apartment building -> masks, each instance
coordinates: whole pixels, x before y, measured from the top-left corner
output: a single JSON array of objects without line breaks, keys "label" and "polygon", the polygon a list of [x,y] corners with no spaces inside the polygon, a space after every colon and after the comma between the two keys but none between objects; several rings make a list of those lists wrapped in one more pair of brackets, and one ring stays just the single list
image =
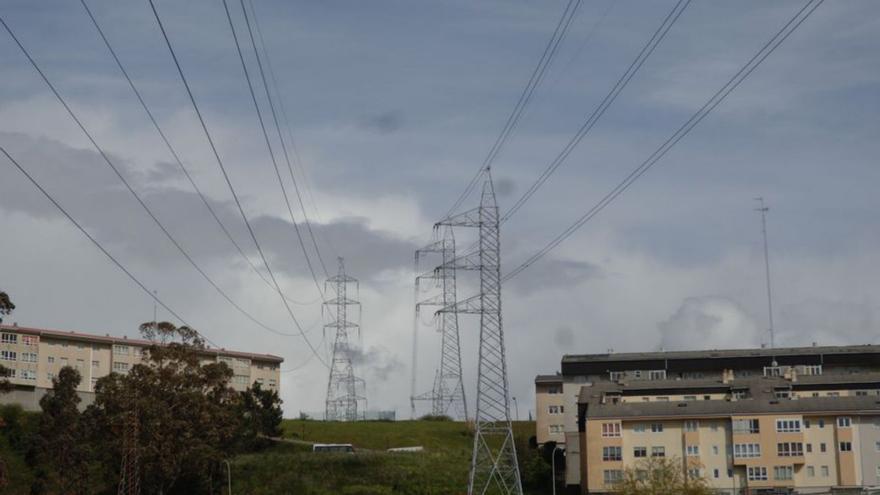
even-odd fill
[{"label": "apartment building", "polygon": [[[15,386],[11,393],[0,395],[0,403],[18,403],[28,410],[39,410],[39,400],[52,386],[52,380],[64,366],[70,366],[78,370],[83,377],[78,390],[84,407],[93,401],[96,381],[112,372],[126,373],[135,365],[142,362],[144,349],[152,345],[149,341],[65,331],[24,327],[16,325],[0,325],[0,364],[11,371],[7,379]],[[283,358],[267,354],[258,354],[210,348],[203,351],[202,362],[225,362],[234,372],[231,387],[242,391],[256,382],[266,388],[277,389],[280,384],[280,368]]]},{"label": "apartment building", "polygon": [[828,347],[577,355],[563,356],[560,373],[536,377],[537,442],[555,442],[566,450],[566,483],[584,493],[610,493],[628,468],[651,456],[677,458],[688,475],[704,477],[719,493],[740,494],[859,492],[880,486],[880,345]]}]

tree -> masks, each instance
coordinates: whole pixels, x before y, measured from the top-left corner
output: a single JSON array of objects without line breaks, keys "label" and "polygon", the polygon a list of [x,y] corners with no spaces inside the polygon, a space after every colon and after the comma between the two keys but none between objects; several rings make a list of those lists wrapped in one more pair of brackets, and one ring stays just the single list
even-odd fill
[{"label": "tree", "polygon": [[[15,305],[14,305],[6,292],[0,291],[0,324],[3,320],[3,316],[8,315],[15,309]],[[1,365],[0,366],[0,394],[8,393],[12,390],[12,386],[8,379],[8,369]],[[6,465],[2,458],[0,458],[0,489],[7,485],[7,472]]]},{"label": "tree", "polygon": [[139,435],[136,440],[141,469],[141,488],[144,493],[190,493],[207,492],[212,474],[218,480],[220,463],[232,455],[237,444],[242,427],[239,416],[241,397],[229,385],[233,371],[223,363],[201,362],[207,348],[196,330],[185,327],[177,327],[167,322],[141,324],[141,334],[154,343],[145,350],[142,364],[137,364],[125,375],[114,373],[98,381],[95,403],[86,411],[101,452],[105,454],[102,464],[119,463],[123,426],[126,418],[133,410],[139,425]]},{"label": "tree", "polygon": [[252,387],[240,393],[240,399],[238,416],[241,422],[240,440],[244,449],[265,446],[264,437],[278,437],[282,435],[281,426],[282,418],[281,400],[277,391],[273,390],[264,390],[259,383],[255,383]]},{"label": "tree", "polygon": [[70,494],[86,493],[88,489],[89,469],[88,437],[80,420],[81,416],[77,406],[81,400],[77,392],[77,388],[81,381],[80,372],[70,367],[63,367],[53,382],[53,389],[39,400],[42,412],[35,444],[35,455],[38,463],[43,469],[40,484],[49,487],[56,486],[61,493]]},{"label": "tree", "polygon": [[624,495],[666,495],[670,494],[689,495],[710,495],[714,492],[704,478],[696,478],[686,475],[684,465],[681,459],[675,458],[652,457],[641,461],[634,466],[624,470],[622,482],[617,485],[615,492]]}]

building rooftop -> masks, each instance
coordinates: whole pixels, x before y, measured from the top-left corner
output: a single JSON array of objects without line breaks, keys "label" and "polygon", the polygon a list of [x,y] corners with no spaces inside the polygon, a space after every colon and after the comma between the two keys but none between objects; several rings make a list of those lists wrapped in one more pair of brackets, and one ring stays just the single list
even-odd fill
[{"label": "building rooftop", "polygon": [[[14,325],[0,325],[0,330],[12,331],[23,334],[38,335],[42,337],[47,337],[95,343],[149,346],[155,344],[151,341],[140,339],[130,339],[126,337],[113,337],[108,334],[103,336],[79,332],[21,326]],[[284,361],[282,357],[269,354],[252,353],[228,350],[224,348],[215,348],[207,347],[204,352],[213,355],[220,355],[280,363]]]},{"label": "building rooftop", "polygon": [[669,351],[622,353],[582,354],[563,355],[562,363],[586,363],[627,361],[660,360],[696,359],[711,358],[776,357],[823,354],[827,355],[873,353],[880,353],[880,345],[868,345],[795,347],[783,348],[735,349],[707,350]]},{"label": "building rooftop", "polygon": [[854,415],[863,414],[880,414],[880,399],[876,396],[859,396],[857,397],[833,397],[786,399],[771,399],[763,398],[728,401],[717,400],[673,402],[641,402],[606,404],[590,402],[586,412],[586,418],[650,418],[659,419],[663,418],[695,416],[703,417],[712,416],[725,417],[748,414],[807,413],[816,415],[825,413],[836,414],[843,412]]},{"label": "building rooftop", "polygon": [[562,376],[558,374],[552,375],[537,375],[535,379],[535,384],[561,384],[563,380]]}]

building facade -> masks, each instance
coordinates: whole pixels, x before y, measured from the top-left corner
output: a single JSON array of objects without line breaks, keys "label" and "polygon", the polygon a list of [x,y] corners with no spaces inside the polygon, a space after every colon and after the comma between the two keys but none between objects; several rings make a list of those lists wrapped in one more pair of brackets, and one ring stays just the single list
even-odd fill
[{"label": "building facade", "polygon": [[[39,400],[52,386],[52,381],[63,367],[70,366],[78,370],[83,377],[78,389],[84,407],[93,401],[96,381],[112,372],[126,373],[135,365],[142,362],[144,350],[151,345],[150,341],[54,330],[23,327],[15,325],[0,325],[0,364],[10,370],[8,378],[14,389],[11,393],[0,395],[0,403],[18,403],[28,410],[39,410]],[[277,390],[280,384],[280,368],[283,358],[266,354],[257,354],[209,348],[202,353],[203,362],[224,362],[234,371],[231,386],[237,390],[244,390],[258,382],[265,388]]]},{"label": "building facade", "polygon": [[564,356],[561,373],[536,377],[537,433],[538,443],[555,442],[566,450],[566,484],[580,487],[581,493],[610,493],[627,468],[638,469],[640,462],[653,457],[675,458],[688,475],[705,478],[719,493],[740,494],[861,492],[880,486],[880,346],[829,347],[613,354]]}]

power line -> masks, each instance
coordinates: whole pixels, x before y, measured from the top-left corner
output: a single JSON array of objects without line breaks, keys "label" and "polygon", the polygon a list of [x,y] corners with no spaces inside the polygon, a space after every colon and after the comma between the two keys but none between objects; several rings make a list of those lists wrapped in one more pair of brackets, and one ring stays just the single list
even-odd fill
[{"label": "power line", "polygon": [[[240,255],[260,278],[271,288],[271,283],[256,266],[247,255],[225,226],[212,206],[196,183],[159,124],[153,113],[122,63],[118,55],[85,0],[80,1],[111,55],[163,142],[188,181],[221,230],[236,249]],[[295,304],[303,305],[312,304],[316,301],[309,303],[294,300],[288,297],[289,301]]]},{"label": "power line", "polygon": [[502,280],[508,280],[517,275],[551,251],[612,202],[659,160],[697,125],[737,87],[805,21],[825,0],[809,0],[736,74],[658,148],[613,189],[589,210],[543,248],[530,257],[526,261],[504,276]]},{"label": "power line", "polygon": [[240,0],[240,3],[257,64],[273,120],[282,149],[285,160],[301,211],[315,251],[322,267],[325,276],[329,278],[328,272],[319,248],[303,201],[298,182],[293,172],[293,168],[284,138],[282,134],[275,106],[271,94],[261,59],[255,39],[254,34],[247,11],[244,0]]},{"label": "power line", "polygon": [[0,15],[0,22],[36,71],[52,92],[103,159],[152,220],[156,224],[166,237],[196,270],[227,302],[248,319],[265,330],[283,335],[284,334],[266,325],[257,319],[238,304],[210,277],[174,237],[134,189],[85,126],[45,74],[2,17]]},{"label": "power line", "polygon": [[287,192],[283,182],[273,148],[264,122],[263,115],[258,102],[251,78],[241,47],[228,6],[227,0],[223,0],[223,4],[236,48],[239,59],[241,63],[247,84],[258,118],[260,126],[271,161],[293,226],[301,249],[303,252],[306,262],[318,293],[323,295],[323,291],[318,280],[298,225],[294,216]]},{"label": "power line", "polygon": [[[296,165],[299,169],[302,176],[303,184],[315,216],[319,223],[323,223],[312,190],[307,172],[302,159],[299,153],[285,105],[284,100],[272,63],[259,22],[255,7],[252,0],[247,0],[251,10],[255,29],[257,33],[264,56],[271,81],[277,95],[282,117],[284,122]],[[330,239],[319,230],[322,239],[336,257],[340,256]],[[310,234],[312,234],[311,224],[305,209],[303,209],[305,219],[309,228]],[[323,266],[323,260],[319,255],[319,259],[321,259]],[[295,179],[293,184],[297,185]]]},{"label": "power line", "polygon": [[485,170],[491,166],[501,149],[515,129],[524,110],[530,101],[536,89],[540,84],[554,58],[559,46],[563,40],[577,10],[580,6],[582,0],[570,0],[557,24],[553,33],[518,100],[501,131],[478,170],[469,182],[465,189],[447,212],[444,218],[450,217],[468,197],[477,185]]},{"label": "power line", "polygon": [[568,157],[604,114],[663,40],[671,28],[690,4],[690,0],[679,0],[672,8],[663,21],[626,70],[620,77],[609,92],[591,114],[563,149],[551,162],[533,183],[502,217],[502,223],[515,214],[550,177],[556,170]]},{"label": "power line", "polygon": [[253,229],[245,214],[239,198],[236,192],[205,122],[170,40],[156,8],[153,0],[148,0],[167,47],[171,55],[178,73],[204,132],[209,143],[215,158],[244,222],[277,291],[291,319],[308,346],[325,367],[328,366],[308,338],[285,298],[282,291],[261,247]]},{"label": "power line", "polygon": [[[143,283],[115,257],[72,216],[17,160],[1,145],[0,150],[13,165],[87,238],[118,268],[145,293],[153,300],[181,323],[186,326],[192,328],[180,315],[160,298]],[[206,341],[219,348],[220,346],[215,343],[201,333],[199,333]]]}]

